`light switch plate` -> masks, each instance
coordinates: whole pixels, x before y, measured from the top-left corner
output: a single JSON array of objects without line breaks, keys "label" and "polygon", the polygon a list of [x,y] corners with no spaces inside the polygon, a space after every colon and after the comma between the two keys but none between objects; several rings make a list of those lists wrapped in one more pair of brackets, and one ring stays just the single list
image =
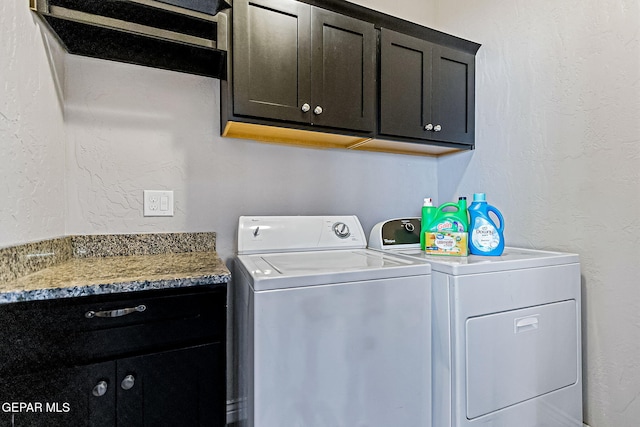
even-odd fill
[{"label": "light switch plate", "polygon": [[147,217],[174,216],[174,198],[173,191],[161,190],[143,190],[143,204],[144,216]]}]

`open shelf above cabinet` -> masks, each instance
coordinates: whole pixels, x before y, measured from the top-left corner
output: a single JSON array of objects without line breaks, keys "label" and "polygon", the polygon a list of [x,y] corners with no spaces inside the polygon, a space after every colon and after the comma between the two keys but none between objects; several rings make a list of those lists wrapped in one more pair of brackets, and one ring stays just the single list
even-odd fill
[{"label": "open shelf above cabinet", "polygon": [[227,16],[219,11],[231,6],[223,0],[30,0],[30,8],[40,15],[57,36],[69,53],[177,71],[222,79],[226,79]]}]

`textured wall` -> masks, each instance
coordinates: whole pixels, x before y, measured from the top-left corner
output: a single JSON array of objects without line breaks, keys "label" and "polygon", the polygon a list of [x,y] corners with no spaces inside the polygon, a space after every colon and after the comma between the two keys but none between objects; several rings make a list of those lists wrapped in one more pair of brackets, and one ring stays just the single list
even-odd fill
[{"label": "textured wall", "polygon": [[63,71],[62,53],[56,42],[45,37],[39,21],[29,10],[27,0],[2,0],[0,4],[0,247],[61,236],[64,232],[65,191],[64,186],[64,151],[65,141],[60,94],[62,88],[56,83]]},{"label": "textured wall", "polygon": [[640,425],[640,262],[640,198],[640,10],[637,0],[563,1],[492,0],[480,2],[445,0],[437,2],[436,27],[483,44],[478,54],[477,97],[477,149],[474,153],[452,156],[439,161],[439,193],[446,198],[458,193],[487,192],[488,200],[501,208],[506,220],[507,244],[566,250],[579,253],[582,261],[585,421],[592,427],[634,427]]},{"label": "textured wall", "polygon": [[433,27],[435,24],[435,9],[437,2],[424,1],[418,0],[399,0],[395,1],[383,0],[349,0],[353,3],[361,5],[381,12],[426,26]]},{"label": "textured wall", "polygon": [[[68,137],[67,158],[68,204],[67,233],[79,234],[174,231],[217,231],[219,253],[226,258],[233,254],[238,215],[357,214],[367,232],[378,221],[398,216],[419,215],[422,197],[436,192],[437,159],[432,158],[374,153],[311,149],[258,143],[219,137],[219,82],[212,79],[68,55],[66,59],[65,113]],[[146,218],[142,216],[142,192],[145,188],[174,190],[176,216],[169,218]]]}]

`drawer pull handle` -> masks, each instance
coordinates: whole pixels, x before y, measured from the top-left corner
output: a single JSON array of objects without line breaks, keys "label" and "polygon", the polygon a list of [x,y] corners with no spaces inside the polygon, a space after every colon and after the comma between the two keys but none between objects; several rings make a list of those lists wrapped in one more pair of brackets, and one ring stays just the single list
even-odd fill
[{"label": "drawer pull handle", "polygon": [[106,381],[102,380],[104,381],[100,381],[93,389],[92,392],[93,396],[100,397],[106,394],[108,386]]},{"label": "drawer pull handle", "polygon": [[89,311],[85,313],[85,317],[88,318],[101,317],[105,318],[118,317],[124,316],[133,313],[138,312],[142,312],[146,310],[146,306],[142,304],[135,307],[131,307],[127,308],[113,310],[99,311],[97,312],[93,311]]}]

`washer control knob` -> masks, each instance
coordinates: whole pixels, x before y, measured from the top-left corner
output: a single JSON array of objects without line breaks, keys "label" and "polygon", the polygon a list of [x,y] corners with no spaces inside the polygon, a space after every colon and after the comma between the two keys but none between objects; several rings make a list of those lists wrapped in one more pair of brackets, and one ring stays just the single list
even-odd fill
[{"label": "washer control knob", "polygon": [[415,229],[414,225],[410,222],[407,222],[403,224],[404,227],[407,232],[413,232]]},{"label": "washer control knob", "polygon": [[350,232],[349,228],[345,223],[341,222],[338,222],[333,225],[333,230],[337,237],[344,239],[350,236]]}]

